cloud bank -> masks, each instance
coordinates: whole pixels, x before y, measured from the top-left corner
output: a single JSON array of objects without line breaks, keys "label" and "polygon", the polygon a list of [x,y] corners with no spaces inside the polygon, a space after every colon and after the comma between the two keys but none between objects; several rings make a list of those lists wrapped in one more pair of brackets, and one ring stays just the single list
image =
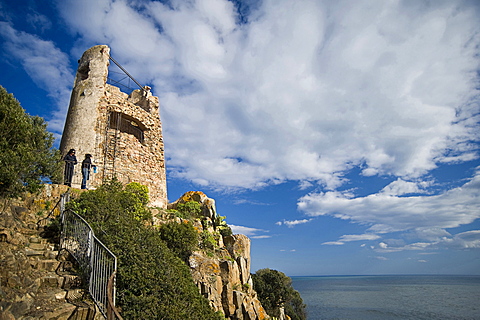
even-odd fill
[{"label": "cloud bank", "polygon": [[[438,195],[426,196],[398,196],[382,191],[395,189],[386,187],[379,193],[361,197],[354,197],[349,194],[335,191],[320,193],[311,193],[299,199],[298,208],[309,216],[317,216],[328,215],[370,226],[367,230],[370,234],[357,236],[357,238],[346,235],[337,241],[328,242],[323,244],[331,244],[342,245],[349,241],[366,240],[375,240],[379,238],[378,234],[385,234],[395,232],[406,232],[404,238],[424,240],[420,242],[413,242],[409,244],[395,240],[392,246],[384,242],[380,242],[377,247],[380,251],[391,252],[406,250],[420,250],[436,248],[480,248],[480,230],[473,230],[452,236],[446,229],[470,224],[480,218],[480,171],[477,171],[473,178],[460,187],[448,190]],[[398,187],[398,180],[391,183]],[[409,187],[408,191],[416,188]]]},{"label": "cloud bank", "polygon": [[434,227],[445,228],[454,228],[465,224],[469,224],[480,217],[480,171],[473,178],[462,186],[447,191],[439,195],[429,196],[420,196],[404,197],[394,196],[384,193],[373,194],[365,197],[351,197],[343,193],[335,191],[320,193],[311,193],[299,199],[298,208],[302,211],[311,216],[331,215],[343,219],[371,225],[369,231],[379,233],[384,233],[409,230],[416,228],[430,228]]}]

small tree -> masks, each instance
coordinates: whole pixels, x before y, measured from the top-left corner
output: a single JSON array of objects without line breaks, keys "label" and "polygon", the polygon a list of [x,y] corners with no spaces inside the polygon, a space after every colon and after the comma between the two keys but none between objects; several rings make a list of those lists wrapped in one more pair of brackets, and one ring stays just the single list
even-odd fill
[{"label": "small tree", "polygon": [[280,317],[280,308],[284,307],[285,313],[293,320],[302,320],[306,319],[305,305],[299,293],[291,286],[292,280],[282,272],[266,268],[259,270],[254,274],[252,274],[254,289],[257,293],[260,301],[268,314],[275,317]]},{"label": "small tree", "polygon": [[19,195],[22,191],[36,192],[42,187],[42,183],[47,180],[58,182],[61,175],[60,152],[52,147],[54,139],[52,134],[47,131],[45,122],[43,118],[36,116],[31,116],[27,114],[18,101],[1,86],[0,87],[0,197],[14,197]]}]

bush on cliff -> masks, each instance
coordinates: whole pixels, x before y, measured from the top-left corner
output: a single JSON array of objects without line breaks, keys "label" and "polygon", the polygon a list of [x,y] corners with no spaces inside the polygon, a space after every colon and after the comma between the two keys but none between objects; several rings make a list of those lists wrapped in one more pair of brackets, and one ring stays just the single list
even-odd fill
[{"label": "bush on cliff", "polygon": [[207,301],[199,292],[191,276],[188,266],[172,253],[163,240],[159,232],[150,226],[149,211],[143,200],[142,193],[131,185],[124,188],[118,181],[113,181],[94,190],[82,193],[79,198],[70,203],[70,207],[80,214],[90,223],[99,239],[116,254],[118,259],[117,294],[117,300],[125,319],[224,319],[213,312]]},{"label": "bush on cliff", "polygon": [[269,316],[280,317],[280,308],[284,306],[285,314],[288,315],[293,320],[305,320],[306,316],[305,305],[299,293],[293,288],[291,279],[283,273],[279,271],[266,268],[259,270],[254,274],[252,274],[254,289],[257,293],[259,299]]},{"label": "bush on cliff", "polygon": [[42,186],[43,181],[47,180],[58,181],[61,175],[60,152],[52,147],[54,139],[52,134],[47,131],[44,119],[40,117],[28,115],[17,100],[0,85],[0,197],[15,197],[19,195],[24,191],[33,192],[38,191]]},{"label": "bush on cliff", "polygon": [[198,233],[191,222],[184,220],[181,224],[174,221],[168,222],[160,226],[159,230],[160,236],[165,242],[169,249],[173,251],[173,253],[186,262],[193,251],[197,249],[198,245]]},{"label": "bush on cliff", "polygon": [[201,207],[199,203],[195,201],[186,201],[188,202],[178,204],[176,209],[177,213],[178,216],[185,219],[190,219],[199,217],[199,216],[201,212]]}]

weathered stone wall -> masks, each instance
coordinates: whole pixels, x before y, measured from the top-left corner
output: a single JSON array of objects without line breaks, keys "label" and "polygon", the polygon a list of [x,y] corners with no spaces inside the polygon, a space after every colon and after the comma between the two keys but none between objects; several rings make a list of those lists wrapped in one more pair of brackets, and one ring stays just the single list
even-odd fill
[{"label": "weathered stone wall", "polygon": [[[72,148],[77,150],[76,155],[79,164],[76,166],[72,186],[79,188],[81,181],[81,162],[87,154],[92,154],[94,164],[98,167],[95,174],[92,169],[88,184],[88,188],[94,188],[115,175],[122,183],[137,182],[146,185],[150,192],[151,205],[165,207],[167,202],[165,159],[158,98],[151,94],[148,87],[143,90],[135,90],[129,95],[120,91],[117,87],[107,84],[109,57],[109,50],[107,46],[102,45],[93,47],[85,52],[80,60],[61,143],[61,151],[64,156]],[[112,122],[111,118],[119,116],[122,122]]]},{"label": "weathered stone wall", "polygon": [[[136,90],[129,96],[116,87],[107,84],[105,94],[98,103],[99,115],[96,126],[98,141],[96,146],[97,154],[101,155],[96,161],[100,168],[91,181],[95,184],[99,184],[104,177],[106,165],[105,144],[108,144],[106,130],[113,135],[116,129],[111,128],[107,129],[108,115],[114,112],[120,113],[123,118],[131,119],[138,123],[143,132],[143,143],[132,134],[117,130],[117,137],[114,166],[115,175],[122,183],[138,182],[147,186],[150,192],[151,205],[165,207],[167,203],[166,176],[163,141],[158,99],[149,92],[145,93],[140,90]],[[149,111],[133,103],[137,101],[138,96],[144,96],[149,107]]]}]

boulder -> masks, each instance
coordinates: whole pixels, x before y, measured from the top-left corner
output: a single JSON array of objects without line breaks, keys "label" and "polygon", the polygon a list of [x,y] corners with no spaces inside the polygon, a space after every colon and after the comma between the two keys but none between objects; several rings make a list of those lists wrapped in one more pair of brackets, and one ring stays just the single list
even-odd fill
[{"label": "boulder", "polygon": [[168,209],[176,209],[177,204],[192,201],[198,202],[201,206],[202,210],[202,215],[209,218],[210,218],[213,222],[217,215],[216,211],[215,200],[207,197],[203,192],[199,191],[189,191],[182,195],[179,199],[172,203],[167,206]]}]

